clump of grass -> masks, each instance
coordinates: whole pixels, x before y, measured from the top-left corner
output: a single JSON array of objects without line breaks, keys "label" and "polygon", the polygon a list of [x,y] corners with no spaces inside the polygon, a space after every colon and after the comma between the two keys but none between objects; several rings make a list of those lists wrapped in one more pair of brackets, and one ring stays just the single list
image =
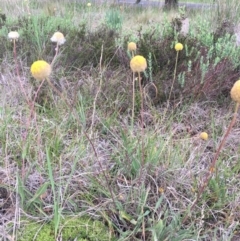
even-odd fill
[{"label": "clump of grass", "polygon": [[122,25],[122,17],[120,11],[116,9],[110,9],[106,12],[105,19],[105,23],[107,27],[113,30],[119,31],[120,29],[121,31]]}]

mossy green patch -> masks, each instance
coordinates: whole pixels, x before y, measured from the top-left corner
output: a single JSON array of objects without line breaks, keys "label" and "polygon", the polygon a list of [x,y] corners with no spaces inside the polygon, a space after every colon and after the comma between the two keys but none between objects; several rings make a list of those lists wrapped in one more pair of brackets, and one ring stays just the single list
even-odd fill
[{"label": "mossy green patch", "polygon": [[[104,241],[114,240],[108,228],[102,222],[98,220],[94,220],[87,216],[82,216],[84,217],[65,218],[59,228],[59,236],[61,236],[61,240],[64,241],[76,240],[77,241],[95,241],[99,240]],[[18,233],[18,241],[28,241],[32,240],[39,241],[55,241],[56,239],[54,235],[54,223],[52,222],[41,224],[43,223],[37,223],[33,221],[26,221],[24,225],[21,228]]]}]

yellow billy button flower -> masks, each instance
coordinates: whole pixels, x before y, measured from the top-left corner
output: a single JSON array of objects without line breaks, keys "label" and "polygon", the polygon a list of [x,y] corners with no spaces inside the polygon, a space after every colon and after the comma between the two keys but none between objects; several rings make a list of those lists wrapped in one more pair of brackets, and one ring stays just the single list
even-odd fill
[{"label": "yellow billy button flower", "polygon": [[136,51],[137,47],[135,42],[132,42],[128,43],[128,51]]},{"label": "yellow billy button flower", "polygon": [[91,3],[87,3],[87,7],[91,7]]},{"label": "yellow billy button flower", "polygon": [[181,51],[183,49],[183,45],[181,43],[177,43],[175,46],[175,50],[177,51]]},{"label": "yellow billy button flower", "polygon": [[235,101],[240,104],[240,80],[239,80],[235,82],[231,90],[230,95],[231,93],[231,98]]},{"label": "yellow billy button flower", "polygon": [[39,61],[35,61],[31,66],[31,69],[30,70],[32,74],[33,77],[38,80],[42,80],[49,77],[51,73],[51,69],[52,71],[50,64],[49,65],[46,61],[42,60],[37,60]]},{"label": "yellow billy button flower", "polygon": [[158,189],[159,193],[163,194],[164,192],[164,188],[160,187]]},{"label": "yellow billy button flower", "polygon": [[60,45],[64,44],[66,40],[64,36],[61,32],[55,32],[51,38],[51,41],[54,42],[55,42],[59,45]]},{"label": "yellow billy button flower", "polygon": [[131,70],[134,72],[139,72],[137,73],[145,71],[146,67],[147,69],[147,64],[146,60],[143,56],[137,55],[131,59],[130,64]]},{"label": "yellow billy button flower", "polygon": [[11,40],[17,40],[19,37],[19,33],[16,31],[12,31],[8,33],[8,38]]},{"label": "yellow billy button flower", "polygon": [[200,138],[203,140],[208,140],[208,134],[206,132],[202,132],[201,134],[200,132]]}]

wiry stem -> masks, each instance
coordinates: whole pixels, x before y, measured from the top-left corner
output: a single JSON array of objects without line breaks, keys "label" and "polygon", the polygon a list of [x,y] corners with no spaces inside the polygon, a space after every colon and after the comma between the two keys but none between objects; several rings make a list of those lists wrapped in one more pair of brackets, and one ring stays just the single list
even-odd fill
[{"label": "wiry stem", "polygon": [[[36,100],[38,93],[40,90],[42,86],[45,81],[45,79],[43,79],[36,92],[33,100],[31,104],[31,107],[29,117],[27,121],[26,128],[26,132],[24,136],[23,137],[23,146],[24,146],[28,136],[28,132],[30,124],[30,121],[34,112],[34,109]],[[24,179],[25,173],[25,164],[23,159],[22,161],[22,179]]]},{"label": "wiry stem", "polygon": [[103,49],[103,44],[101,48],[100,64],[100,76],[99,87],[95,96],[93,104],[93,108],[92,119],[90,130],[90,138],[92,137],[93,129],[94,122],[96,109],[96,104],[100,91],[101,93],[102,83],[102,75],[103,77],[102,65]]},{"label": "wiry stem", "polygon": [[145,156],[144,149],[144,110],[143,95],[143,91],[141,83],[140,72],[138,72],[138,76],[139,84],[141,99],[141,140],[142,144],[141,142],[142,148],[142,167],[143,169],[144,161],[144,154]]},{"label": "wiry stem", "polygon": [[[135,74],[133,71],[133,78],[132,76],[133,80],[133,82],[132,89],[133,87],[132,92],[132,114],[131,127],[133,131],[134,120],[135,104]],[[131,56],[133,59],[134,55],[134,51],[131,51]]]},{"label": "wiry stem", "polygon": [[131,127],[133,131],[134,121],[134,116],[135,112],[134,114],[135,110],[135,74],[133,71],[133,82],[132,89],[133,87],[132,92],[132,112]]},{"label": "wiry stem", "polygon": [[58,54],[59,50],[59,46],[58,42],[57,42],[55,50],[55,55],[50,65],[51,65],[51,68],[53,66]]},{"label": "wiry stem", "polygon": [[178,57],[179,51],[177,51],[176,59],[175,62],[174,75],[171,87],[169,95],[168,103],[168,105],[171,97],[171,95],[173,88],[173,87],[176,77],[176,73],[177,67]]}]

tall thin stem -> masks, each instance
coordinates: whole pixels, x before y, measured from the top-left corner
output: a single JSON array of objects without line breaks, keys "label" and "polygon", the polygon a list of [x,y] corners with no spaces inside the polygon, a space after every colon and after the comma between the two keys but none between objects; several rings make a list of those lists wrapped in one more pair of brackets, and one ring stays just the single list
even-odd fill
[{"label": "tall thin stem", "polygon": [[132,112],[131,127],[133,131],[134,121],[134,116],[135,112],[134,114],[135,110],[135,74],[133,71],[133,78],[132,93]]},{"label": "tall thin stem", "polygon": [[[43,79],[36,92],[35,93],[34,98],[31,104],[30,112],[29,117],[26,124],[26,132],[23,137],[23,145],[24,147],[28,136],[30,124],[30,122],[34,112],[34,110],[36,99],[41,88],[45,81],[45,79]],[[22,163],[22,179],[24,179],[25,175],[25,161],[23,158]]]},{"label": "tall thin stem", "polygon": [[96,104],[100,91],[101,93],[103,74],[102,65],[103,49],[103,44],[101,48],[100,64],[99,69],[100,67],[100,76],[99,87],[95,96],[93,104],[93,108],[92,119],[90,130],[90,139],[92,136],[93,132],[93,128],[95,120],[94,121],[95,117],[96,109]]},{"label": "tall thin stem", "polygon": [[176,73],[177,67],[178,57],[179,51],[177,51],[176,59],[175,62],[174,75],[171,87],[169,95],[168,103],[168,105],[171,97],[171,95],[173,88],[173,87],[176,77]]},{"label": "tall thin stem", "polygon": [[[132,90],[132,114],[131,127],[133,131],[134,120],[134,118],[135,112],[134,114],[135,110],[135,74],[133,71],[133,78],[132,76],[133,81]],[[135,57],[134,56],[134,51],[131,51],[131,58]]]},{"label": "tall thin stem", "polygon": [[55,55],[50,65],[53,66],[58,54],[59,50],[59,46],[58,42],[57,42],[55,50]]},{"label": "tall thin stem", "polygon": [[140,91],[141,99],[141,137],[142,153],[142,168],[144,164],[144,157],[145,153],[143,152],[145,152],[144,147],[144,110],[143,95],[143,91],[141,83],[140,72],[138,72],[138,78]]}]

